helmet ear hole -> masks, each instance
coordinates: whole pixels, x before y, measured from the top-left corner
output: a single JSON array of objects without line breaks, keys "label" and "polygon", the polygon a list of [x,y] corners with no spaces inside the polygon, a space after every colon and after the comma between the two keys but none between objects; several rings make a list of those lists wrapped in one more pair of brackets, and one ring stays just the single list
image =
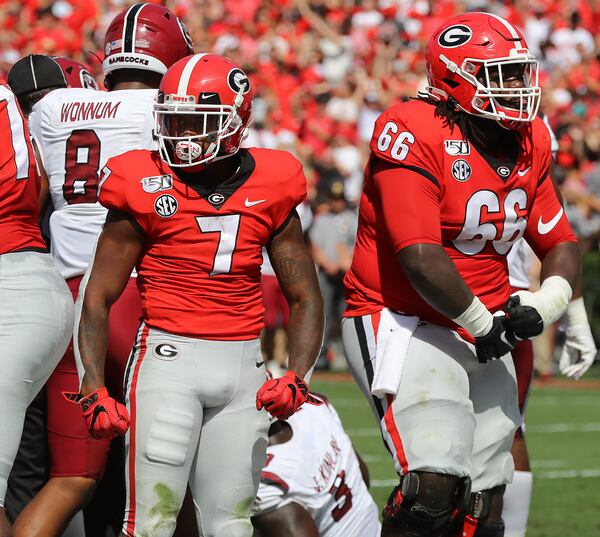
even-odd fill
[{"label": "helmet ear hole", "polygon": [[460,84],[457,82],[453,80],[446,78],[445,79],[444,77],[443,82],[451,88],[453,89],[457,88]]}]

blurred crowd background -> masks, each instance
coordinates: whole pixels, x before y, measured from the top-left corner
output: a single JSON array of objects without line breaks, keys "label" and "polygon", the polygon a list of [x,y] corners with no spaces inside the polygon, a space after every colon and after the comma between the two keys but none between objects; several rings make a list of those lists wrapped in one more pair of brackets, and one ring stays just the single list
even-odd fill
[{"label": "blurred crowd background", "polygon": [[[499,14],[522,29],[530,48],[541,60],[542,109],[548,116],[559,143],[554,174],[561,185],[571,223],[579,236],[585,256],[585,296],[596,336],[600,335],[600,266],[597,243],[600,235],[600,31],[600,0],[515,0],[511,1],[389,0],[169,0],[161,2],[185,20],[198,52],[214,52],[228,56],[242,66],[252,78],[256,92],[254,128],[246,144],[291,150],[304,164],[309,183],[309,198],[303,219],[311,240],[328,309],[329,335],[320,366],[340,366],[340,348],[336,335],[338,318],[343,305],[342,278],[350,263],[356,222],[356,204],[361,192],[362,172],[375,119],[388,106],[411,97],[427,83],[423,50],[429,36],[445,19],[465,11],[483,10]],[[116,13],[131,3],[123,0],[0,0],[0,79],[13,63],[25,54],[36,53],[67,56],[87,64],[100,83],[105,28]],[[277,327],[285,324],[285,312],[273,303],[268,323],[271,335],[277,336]],[[285,345],[271,341],[267,347],[281,363],[285,358]]]}]

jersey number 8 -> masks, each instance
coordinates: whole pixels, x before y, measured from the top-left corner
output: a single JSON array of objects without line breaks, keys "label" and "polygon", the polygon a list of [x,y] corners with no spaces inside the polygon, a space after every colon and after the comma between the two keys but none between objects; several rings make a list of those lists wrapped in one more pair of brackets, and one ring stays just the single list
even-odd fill
[{"label": "jersey number 8", "polygon": [[98,177],[100,158],[101,143],[95,131],[90,129],[73,130],[66,142],[65,167],[65,181],[63,187],[63,196],[68,204],[91,203],[96,203],[97,199]]}]

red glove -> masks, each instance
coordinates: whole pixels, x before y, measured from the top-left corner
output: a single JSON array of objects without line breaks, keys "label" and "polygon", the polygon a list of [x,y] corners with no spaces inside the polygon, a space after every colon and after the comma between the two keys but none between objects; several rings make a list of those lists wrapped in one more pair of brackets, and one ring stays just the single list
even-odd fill
[{"label": "red glove", "polygon": [[129,427],[129,416],[126,407],[111,397],[110,397],[106,388],[103,387],[78,400],[80,405],[89,430],[92,436],[97,439],[110,438],[125,434]]},{"label": "red glove", "polygon": [[305,382],[295,372],[290,370],[281,378],[267,380],[257,392],[256,401],[256,406],[258,410],[264,408],[274,417],[281,420],[289,418],[305,402],[316,405],[320,405],[324,402],[309,393],[309,389]]}]

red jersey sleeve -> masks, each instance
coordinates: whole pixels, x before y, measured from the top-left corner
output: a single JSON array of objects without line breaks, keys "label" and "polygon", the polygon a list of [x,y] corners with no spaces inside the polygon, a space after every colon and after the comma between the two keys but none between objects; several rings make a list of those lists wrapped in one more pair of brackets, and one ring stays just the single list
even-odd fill
[{"label": "red jersey sleeve", "polygon": [[390,163],[398,167],[413,171],[425,177],[440,187],[443,175],[443,157],[442,153],[443,141],[440,137],[440,132],[432,125],[430,105],[412,100],[392,108],[382,114],[376,122],[370,144],[371,154],[377,158]]},{"label": "red jersey sleeve", "polygon": [[379,192],[384,219],[393,248],[396,252],[410,245],[422,243],[441,244],[440,202],[439,193],[439,188],[436,183],[416,171],[381,161],[372,161],[374,182]]},{"label": "red jersey sleeve", "polygon": [[305,199],[307,194],[306,187],[306,179],[302,165],[298,160],[289,153],[285,153],[287,162],[282,162],[279,170],[288,170],[287,179],[284,180],[283,187],[286,191],[286,195],[282,196],[281,203],[274,205],[273,222],[273,233],[279,231],[287,222],[292,211]]},{"label": "red jersey sleeve", "polygon": [[525,233],[525,238],[539,258],[543,259],[553,247],[562,242],[578,242],[568,221],[563,208],[556,194],[551,178],[547,174],[539,186],[538,186]]},{"label": "red jersey sleeve", "polygon": [[101,172],[98,193],[98,202],[108,209],[127,213],[134,219],[145,234],[149,235],[151,231],[151,216],[138,200],[132,189],[132,185],[138,185],[139,181],[132,175],[131,170],[136,168],[133,156],[127,153],[109,159]]},{"label": "red jersey sleeve", "polygon": [[443,178],[441,149],[443,145],[438,129],[432,128],[430,105],[412,100],[392,108],[382,114],[376,122],[370,146],[372,158],[369,164],[372,168],[373,180],[379,192],[384,218],[394,251],[398,251],[413,244],[424,243],[441,244],[440,197]]}]

